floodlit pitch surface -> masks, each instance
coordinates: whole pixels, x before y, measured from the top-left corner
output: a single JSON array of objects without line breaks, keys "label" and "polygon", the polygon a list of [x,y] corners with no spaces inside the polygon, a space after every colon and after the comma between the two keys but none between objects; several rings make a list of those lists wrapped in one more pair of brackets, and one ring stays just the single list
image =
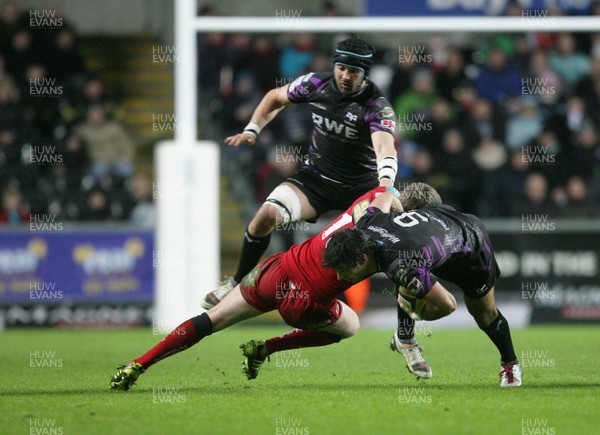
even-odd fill
[{"label": "floodlit pitch surface", "polygon": [[256,380],[247,381],[240,371],[241,355],[238,345],[251,338],[265,338],[285,332],[285,328],[239,326],[207,338],[193,348],[153,366],[129,392],[109,391],[108,383],[117,366],[142,353],[160,338],[149,329],[101,331],[31,330],[10,330],[1,334],[0,409],[0,434],[42,433],[67,434],[301,434],[598,434],[598,411],[600,407],[600,328],[568,326],[536,327],[512,331],[517,353],[524,367],[524,387],[501,390],[497,385],[499,368],[497,351],[482,332],[475,329],[448,331],[418,329],[418,338],[433,369],[434,378],[417,382],[407,371],[400,355],[392,353],[388,347],[391,331],[363,330],[356,336],[339,344],[322,348],[302,349],[272,356]]}]

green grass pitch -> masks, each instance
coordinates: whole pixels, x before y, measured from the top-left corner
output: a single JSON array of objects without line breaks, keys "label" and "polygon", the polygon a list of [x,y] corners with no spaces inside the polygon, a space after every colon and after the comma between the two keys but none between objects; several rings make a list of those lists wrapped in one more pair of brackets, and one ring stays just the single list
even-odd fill
[{"label": "green grass pitch", "polygon": [[97,331],[93,330],[10,330],[1,334],[0,409],[0,434],[9,434],[322,434],[591,434],[600,432],[600,369],[600,329],[596,326],[569,326],[535,327],[513,331],[515,346],[524,368],[524,387],[503,390],[498,387],[499,355],[485,335],[477,329],[433,331],[430,338],[421,333],[418,338],[433,369],[433,379],[418,382],[407,371],[401,357],[387,348],[392,331],[362,330],[354,337],[332,346],[289,351],[266,362],[257,380],[247,381],[240,371],[241,355],[238,344],[252,338],[266,338],[288,331],[283,327],[238,326],[207,338],[191,349],[154,365],[129,392],[110,391],[107,384],[117,365],[141,354],[159,339],[150,329]]}]

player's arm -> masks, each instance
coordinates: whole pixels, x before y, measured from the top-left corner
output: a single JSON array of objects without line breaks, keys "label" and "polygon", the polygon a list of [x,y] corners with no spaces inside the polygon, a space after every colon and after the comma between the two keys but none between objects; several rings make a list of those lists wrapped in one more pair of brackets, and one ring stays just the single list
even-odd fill
[{"label": "player's arm", "polygon": [[380,185],[389,186],[393,186],[398,168],[398,164],[397,153],[395,148],[394,137],[389,132],[383,131],[375,131],[371,133],[371,137],[376,157],[378,169],[378,174]]},{"label": "player's arm", "polygon": [[387,190],[379,195],[371,202],[370,207],[374,207],[378,209],[383,213],[394,212],[404,212],[402,205],[399,198],[400,194],[395,188],[391,186],[387,186]]},{"label": "player's arm", "polygon": [[225,143],[231,146],[238,146],[243,143],[254,144],[259,133],[269,122],[273,120],[278,113],[286,106],[292,104],[287,96],[289,84],[288,85],[270,90],[263,98],[255,110],[251,118],[249,123],[245,128],[243,132],[226,138]]}]

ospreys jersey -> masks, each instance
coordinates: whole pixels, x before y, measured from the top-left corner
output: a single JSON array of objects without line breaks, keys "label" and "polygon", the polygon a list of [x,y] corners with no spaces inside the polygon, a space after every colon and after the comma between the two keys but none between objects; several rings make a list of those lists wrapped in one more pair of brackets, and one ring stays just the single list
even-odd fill
[{"label": "ospreys jersey", "polygon": [[493,255],[491,243],[480,219],[472,215],[460,213],[448,205],[432,205],[416,210],[400,213],[383,213],[375,208],[369,208],[365,216],[357,223],[356,227],[366,232],[372,237],[380,241],[381,246],[376,255],[380,269],[397,285],[405,288],[418,297],[424,296],[436,282],[436,276],[459,285],[468,296],[477,297],[487,293],[500,273]]},{"label": "ospreys jersey", "polygon": [[367,80],[364,89],[352,95],[342,96],[335,83],[333,73],[317,72],[300,76],[289,85],[287,96],[291,103],[307,103],[311,105],[313,126],[312,137],[307,159],[303,167],[304,170],[315,172],[325,178],[344,184],[357,184],[377,180],[377,170],[376,157],[370,135],[377,131],[384,131],[393,135],[395,128],[395,114],[389,102],[372,82]]}]

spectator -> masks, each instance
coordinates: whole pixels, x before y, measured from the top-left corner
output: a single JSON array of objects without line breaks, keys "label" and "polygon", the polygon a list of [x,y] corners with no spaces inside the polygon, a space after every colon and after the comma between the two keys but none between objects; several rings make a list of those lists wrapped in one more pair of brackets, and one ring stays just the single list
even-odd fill
[{"label": "spectator", "polygon": [[25,134],[27,130],[25,116],[24,118],[23,107],[19,102],[19,91],[13,80],[8,75],[0,78],[0,129],[5,128],[15,128],[20,134]]},{"label": "spectator", "polygon": [[559,75],[549,67],[549,61],[548,56],[544,50],[536,50],[532,55],[529,62],[528,77],[524,87],[528,94],[534,95],[544,108],[546,113],[550,114],[553,108],[560,98],[563,93],[562,86],[562,81]]},{"label": "spectator", "polygon": [[227,64],[226,41],[225,33],[209,33],[207,34],[199,34],[198,53],[198,76],[199,84],[204,95],[214,96],[218,94],[222,69]]},{"label": "spectator", "polygon": [[474,83],[476,89],[479,96],[487,99],[495,106],[497,106],[505,101],[508,97],[518,96],[521,92],[522,82],[520,73],[514,68],[510,64],[503,50],[498,47],[496,47],[491,50],[487,60],[486,66],[482,67]]},{"label": "spectator", "polygon": [[423,131],[419,131],[417,141],[429,150],[436,158],[443,153],[442,146],[444,136],[447,131],[452,128],[455,123],[455,115],[451,106],[446,99],[439,96],[431,105],[426,113]]},{"label": "spectator", "polygon": [[531,173],[525,179],[523,192],[517,203],[515,208],[518,213],[522,215],[527,215],[540,214],[552,216],[557,216],[559,210],[550,199],[548,181],[544,175],[539,173]]},{"label": "spectator", "polygon": [[45,66],[39,63],[35,63],[30,65],[26,68],[25,75],[28,79],[23,84],[21,93],[23,105],[25,106],[26,115],[31,121],[35,130],[32,134],[35,142],[46,141],[53,139],[54,130],[60,118],[60,113],[58,109],[58,102],[64,93],[64,88],[56,82],[54,78],[49,78],[47,74],[47,70]]},{"label": "spectator", "polygon": [[260,94],[266,93],[278,84],[275,83],[273,66],[277,64],[278,58],[278,49],[275,47],[274,42],[271,38],[264,36],[259,36],[254,41],[252,45],[252,67],[251,69],[256,78]]},{"label": "spectator", "polygon": [[65,123],[70,126],[84,120],[89,107],[93,105],[101,105],[104,109],[106,115],[115,119],[120,119],[120,114],[114,102],[106,94],[104,82],[98,76],[91,76],[84,82],[82,92],[80,92],[73,98],[69,97],[68,101],[61,106],[62,118]]},{"label": "spectator", "polygon": [[458,49],[453,49],[449,54],[448,59],[442,70],[436,75],[436,87],[440,94],[443,97],[450,101],[454,100],[456,89],[466,81],[465,66],[462,52]]},{"label": "spectator", "polygon": [[151,229],[155,227],[156,221],[156,208],[153,199],[153,191],[151,179],[145,174],[138,173],[132,178],[130,188],[131,202],[128,206],[126,215],[130,223],[134,224],[136,228]]},{"label": "spectator", "polygon": [[509,149],[514,151],[527,145],[530,141],[538,136],[541,132],[543,128],[543,119],[538,109],[536,101],[533,97],[523,97],[513,103],[513,115],[508,119],[506,129],[506,142]]},{"label": "spectator", "polygon": [[388,91],[390,99],[390,102],[396,102],[400,95],[408,91],[411,86],[411,80],[417,67],[416,66],[416,61],[413,56],[406,56],[398,63],[398,67],[394,70]]},{"label": "spectator", "polygon": [[572,96],[567,99],[565,104],[552,116],[545,121],[545,128],[554,131],[561,143],[568,144],[574,143],[584,126],[593,124],[593,120],[591,116],[587,111],[585,102],[581,97]]},{"label": "spectator", "polygon": [[411,82],[411,88],[399,96],[395,103],[395,109],[399,122],[399,130],[403,138],[409,138],[413,139],[418,137],[420,131],[426,128],[425,121],[425,115],[428,107],[434,102],[437,97],[436,91],[434,85],[434,78],[432,72],[426,69],[422,68],[415,72]]},{"label": "spectator", "polygon": [[69,188],[78,188],[81,184],[86,173],[87,173],[90,160],[86,144],[83,141],[78,135],[73,132],[67,136],[61,148],[64,164],[66,171],[66,183]]},{"label": "spectator", "polygon": [[570,217],[580,217],[597,218],[599,210],[599,208],[593,204],[589,202],[589,194],[587,185],[581,177],[577,176],[573,176],[568,179],[565,189],[566,197],[566,204],[563,210],[564,215]]},{"label": "spectator", "polygon": [[435,162],[434,174],[439,181],[436,188],[446,203],[452,205],[459,210],[468,213],[476,213],[476,199],[479,195],[479,181],[480,177],[477,173],[477,167],[473,165],[470,152],[466,149],[463,136],[458,129],[450,129],[444,135],[442,140],[443,148],[443,152]]},{"label": "spectator", "polygon": [[434,166],[434,161],[430,153],[426,149],[417,146],[410,152],[403,154],[410,169],[409,175],[406,180],[402,180],[405,185],[414,182],[425,182],[437,188],[440,184],[438,180],[435,179],[435,174],[433,170]]},{"label": "spectator", "polygon": [[279,63],[279,70],[282,77],[288,79],[295,78],[307,72],[306,70],[313,60],[315,52],[315,36],[310,33],[301,33],[293,36],[291,42],[282,50]]},{"label": "spectator", "polygon": [[2,198],[2,208],[0,211],[0,223],[12,225],[16,224],[29,222],[29,209],[27,205],[23,203],[21,193],[16,187],[8,187],[3,191]]},{"label": "spectator", "polygon": [[99,181],[104,177],[113,175],[121,179],[127,179],[131,177],[133,170],[133,161],[134,153],[133,144],[131,139],[121,124],[114,120],[107,119],[105,111],[101,105],[95,104],[90,107],[87,112],[86,120],[77,126],[76,132],[87,144],[91,162],[91,173],[95,180]]},{"label": "spectator", "polygon": [[600,175],[600,142],[597,131],[592,124],[585,124],[575,139],[572,154],[570,175],[579,175],[586,180],[590,180],[594,177]]},{"label": "spectator", "polygon": [[458,122],[458,127],[462,133],[467,144],[478,144],[484,139],[492,139],[503,143],[505,139],[505,130],[506,120],[500,111],[495,111],[490,101],[482,98],[477,98],[474,101],[470,110],[463,111]]},{"label": "spectator", "polygon": [[228,136],[238,131],[242,131],[262,97],[257,87],[256,81],[250,73],[239,74],[235,81],[234,90],[231,96],[223,99],[223,114],[219,117],[222,122],[222,130],[224,135]]},{"label": "spectator", "polygon": [[11,45],[12,38],[15,33],[25,27],[25,14],[20,12],[15,2],[8,0],[9,1],[4,1],[0,7],[0,52],[6,53]]},{"label": "spectator", "polygon": [[79,218],[82,220],[91,221],[103,221],[110,218],[110,204],[106,192],[99,187],[93,187],[88,193],[86,197],[85,205]]},{"label": "spectator", "polygon": [[0,130],[0,179],[4,181],[5,186],[9,183],[16,181],[23,168],[21,161],[21,148],[22,144],[18,136],[17,132],[9,127],[6,127]]},{"label": "spectator", "polygon": [[490,172],[487,177],[482,198],[480,215],[487,217],[508,217],[519,213],[515,205],[516,200],[521,197],[523,191],[529,168],[529,164],[525,154],[519,149],[511,152],[510,157],[507,163],[497,170]]},{"label": "spectator", "polygon": [[85,71],[83,60],[77,49],[75,41],[75,36],[72,30],[66,28],[59,31],[56,35],[54,42],[48,54],[46,62],[50,76],[56,78],[59,82],[64,83],[69,79],[78,75],[82,75]]},{"label": "spectator", "polygon": [[553,130],[548,129],[544,129],[538,136],[530,141],[523,149],[526,154],[530,167],[535,168],[536,171],[545,175],[552,187],[565,182],[569,172],[571,164],[567,149],[562,145]]},{"label": "spectator", "polygon": [[571,33],[561,33],[555,50],[550,54],[550,67],[562,77],[569,89],[573,88],[577,83],[580,80],[588,74],[590,70],[590,62],[588,57],[583,54],[576,52],[575,39]]},{"label": "spectator", "polygon": [[473,152],[473,160],[479,169],[485,173],[498,169],[507,162],[507,153],[505,148],[501,143],[497,142],[490,138],[483,138]]},{"label": "spectator", "polygon": [[[600,79],[600,54],[598,57],[594,57],[591,62],[590,67],[590,73],[580,79],[576,86],[574,90],[574,94],[584,99],[594,99],[594,92],[595,82]],[[590,106],[588,103],[588,107],[594,107]]]}]

